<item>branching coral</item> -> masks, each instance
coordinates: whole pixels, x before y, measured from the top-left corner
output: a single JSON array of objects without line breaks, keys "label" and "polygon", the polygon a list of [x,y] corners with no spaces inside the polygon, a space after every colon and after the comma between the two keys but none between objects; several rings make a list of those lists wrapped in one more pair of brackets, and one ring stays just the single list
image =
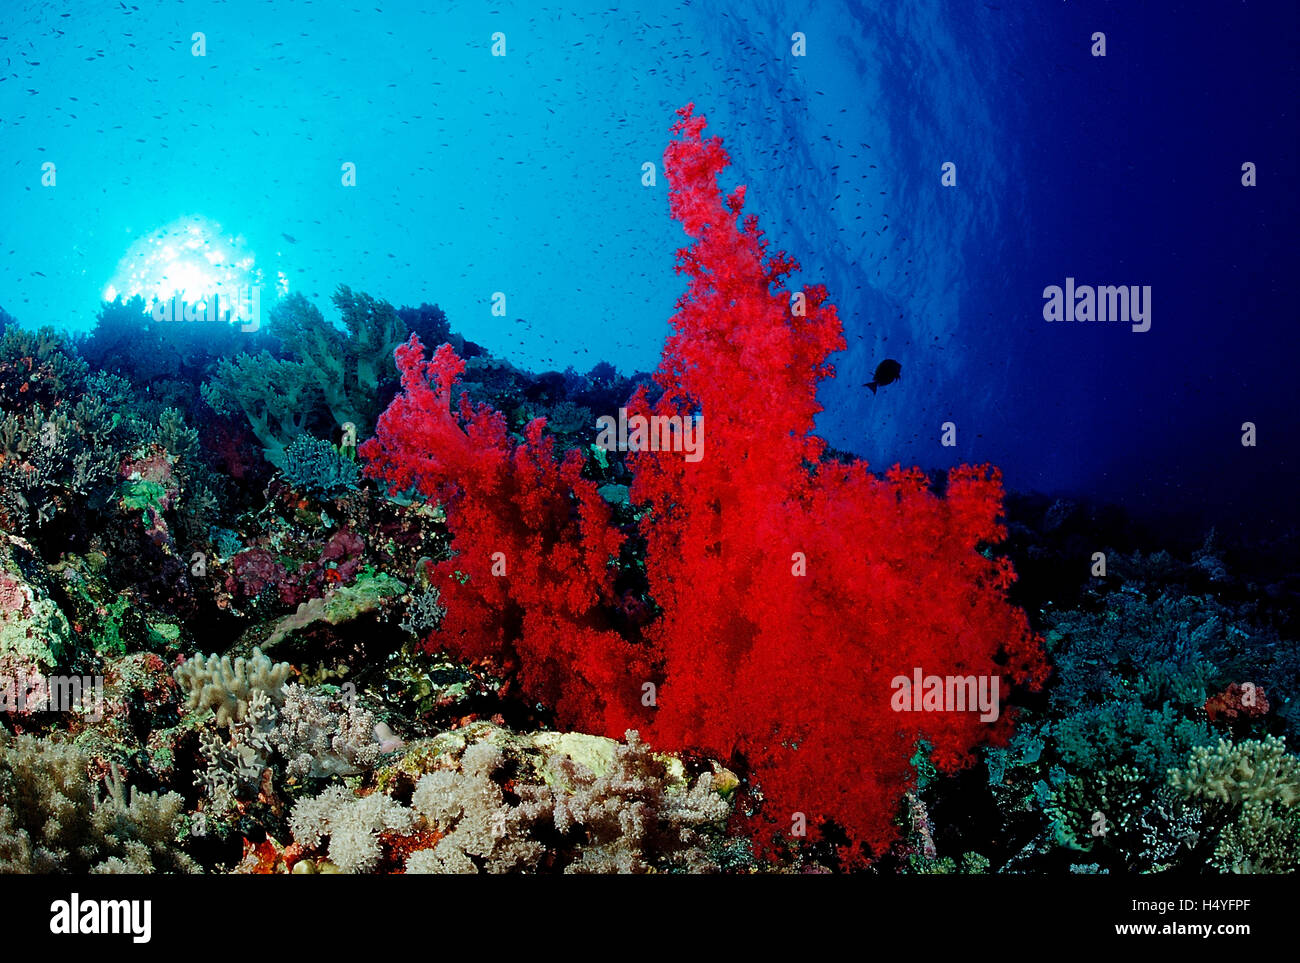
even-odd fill
[{"label": "branching coral", "polygon": [[400,624],[400,628],[422,639],[438,628],[447,611],[443,604],[441,595],[435,587],[430,587],[413,595],[404,618]]},{"label": "branching coral", "polygon": [[507,805],[501,787],[492,778],[504,759],[500,749],[488,742],[480,742],[465,750],[459,770],[441,769],[421,777],[412,798],[412,805],[443,837],[436,847],[413,855],[407,864],[407,872],[472,874],[479,872],[480,863],[491,873],[536,867],[546,848],[528,836],[530,829],[541,817],[546,805],[542,798],[526,799],[522,806]]},{"label": "branching coral", "polygon": [[321,394],[310,371],[303,363],[274,358],[265,350],[257,355],[241,354],[232,359],[222,359],[212,378],[202,386],[202,397],[218,414],[242,413],[263,448],[266,459],[278,468],[284,465],[286,448],[292,440],[306,429]]},{"label": "branching coral", "polygon": [[1172,770],[1169,776],[1170,784],[1188,796],[1223,805],[1240,805],[1246,802],[1261,802],[1275,801],[1286,807],[1294,806],[1300,799],[1300,760],[1286,751],[1285,741],[1267,735],[1263,741],[1252,740],[1235,744],[1221,738],[1215,747],[1202,746],[1192,751],[1185,768]]},{"label": "branching coral", "polygon": [[182,689],[187,692],[187,710],[194,711],[214,710],[217,725],[226,726],[245,721],[254,695],[260,692],[277,708],[284,703],[285,696],[284,685],[293,668],[286,663],[275,664],[254,647],[250,658],[238,657],[232,661],[229,656],[195,656],[175,669],[175,676]]},{"label": "branching coral", "polygon": [[687,788],[669,789],[673,784],[663,760],[655,756],[635,731],[627,731],[625,744],[617,746],[611,765],[598,775],[567,756],[559,756],[553,764],[554,781],[548,792],[533,798],[551,800],[553,825],[561,834],[580,830],[584,838],[579,858],[566,867],[566,872],[643,872],[650,868],[649,853],[669,863],[699,870],[707,864],[701,828],[726,820],[731,808],[712,772],[702,774]]},{"label": "branching coral", "polygon": [[346,332],[334,327],[300,294],[289,295],[272,309],[269,330],[283,345],[286,357],[276,358],[264,351],[257,355],[245,354],[221,362],[203,390],[204,399],[219,413],[243,412],[263,447],[267,460],[280,469],[286,468],[287,447],[297,436],[307,430],[333,431],[351,422],[361,438],[369,433],[386,398],[382,386],[396,379],[392,351],[406,338],[407,328],[390,305],[340,286],[333,299],[341,314]]},{"label": "branching coral", "polygon": [[298,491],[332,497],[357,488],[360,477],[360,470],[356,462],[342,454],[333,444],[302,433],[285,450],[283,471],[286,480]]},{"label": "branching coral", "polygon": [[216,814],[224,814],[234,806],[236,801],[247,797],[258,788],[274,748],[271,741],[272,730],[278,720],[277,709],[264,690],[253,691],[240,718],[229,723],[226,732],[220,733],[207,726],[199,733],[200,751],[206,764],[195,780],[195,785],[203,788]]},{"label": "branching coral", "polygon": [[1216,747],[1199,747],[1192,752],[1185,768],[1170,770],[1168,783],[1189,799],[1197,800],[1207,807],[1207,821],[1219,830],[1211,863],[1221,872],[1248,873],[1293,872],[1300,868],[1300,760],[1286,751],[1285,741],[1269,735],[1263,741],[1251,740],[1234,744],[1221,739]]},{"label": "branching coral", "polygon": [[28,410],[37,406],[50,407],[75,394],[83,383],[87,373],[87,366],[68,342],[51,327],[43,327],[36,331],[12,326],[0,338],[0,409],[11,412]]},{"label": "branching coral", "polygon": [[37,531],[52,523],[60,512],[67,516],[78,506],[102,507],[112,487],[125,439],[101,400],[88,395],[47,410],[40,403],[23,411],[3,413],[0,423],[0,523],[17,532]]}]

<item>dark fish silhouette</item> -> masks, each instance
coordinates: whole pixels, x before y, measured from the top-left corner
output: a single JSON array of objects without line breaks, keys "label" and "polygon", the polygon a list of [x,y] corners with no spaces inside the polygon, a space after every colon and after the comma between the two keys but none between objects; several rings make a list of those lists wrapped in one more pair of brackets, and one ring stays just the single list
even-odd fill
[{"label": "dark fish silhouette", "polygon": [[901,364],[894,359],[886,359],[878,365],[873,376],[874,380],[864,385],[872,390],[873,396],[877,391],[878,387],[890,384],[900,379],[901,375]]}]

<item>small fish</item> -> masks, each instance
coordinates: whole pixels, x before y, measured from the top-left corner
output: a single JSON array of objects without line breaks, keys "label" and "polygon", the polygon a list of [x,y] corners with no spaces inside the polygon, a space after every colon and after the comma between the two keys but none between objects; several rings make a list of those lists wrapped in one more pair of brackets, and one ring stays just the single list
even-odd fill
[{"label": "small fish", "polygon": [[296,239],[290,235],[282,232],[282,237],[290,243],[296,243]]},{"label": "small fish", "polygon": [[873,376],[874,380],[863,385],[871,389],[874,396],[878,387],[890,384],[900,379],[901,375],[901,364],[894,359],[886,359],[878,365]]}]

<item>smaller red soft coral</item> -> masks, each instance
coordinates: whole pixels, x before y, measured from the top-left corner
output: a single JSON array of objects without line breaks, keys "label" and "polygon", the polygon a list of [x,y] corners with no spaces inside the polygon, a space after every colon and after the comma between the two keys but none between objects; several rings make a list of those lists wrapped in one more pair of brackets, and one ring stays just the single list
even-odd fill
[{"label": "smaller red soft coral", "polygon": [[1263,689],[1249,682],[1241,683],[1233,682],[1223,692],[1209,697],[1205,704],[1205,709],[1211,722],[1225,722],[1230,725],[1238,721],[1259,718],[1267,714],[1270,706]]},{"label": "smaller red soft coral", "polygon": [[610,627],[609,615],[617,606],[612,572],[623,542],[594,483],[581,477],[582,455],[572,450],[560,461],[541,418],[527,425],[522,445],[509,439],[503,416],[484,405],[472,406],[464,394],[453,412],[451,390],[465,364],[446,343],[426,362],[420,340],[414,336],[395,353],[403,389],[380,418],[375,435],[358,449],[368,476],[386,481],[393,490],[413,489],[445,505],[454,556],[433,566],[432,574],[447,606],[441,629],[425,643],[469,662],[489,658],[518,671],[518,681],[531,698],[553,707],[562,724],[618,732],[645,722],[637,700],[647,673],[634,648]]}]

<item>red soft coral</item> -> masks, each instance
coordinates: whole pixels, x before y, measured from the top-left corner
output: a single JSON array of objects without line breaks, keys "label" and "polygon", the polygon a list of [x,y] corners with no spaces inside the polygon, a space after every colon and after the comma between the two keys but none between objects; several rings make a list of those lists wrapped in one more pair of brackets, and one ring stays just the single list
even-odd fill
[{"label": "red soft coral", "polygon": [[[822,461],[826,445],[813,432],[818,381],[834,375],[827,356],[845,346],[840,323],[822,285],[808,285],[794,298],[780,284],[798,265],[781,251],[770,256],[752,214],[737,228],[744,187],[723,198],[716,177],[729,161],[718,138],[702,139],[704,120],[686,107],[665,156],[672,212],[693,242],[678,254],[678,270],[689,277],[656,378],[664,393],[652,410],[642,391],[628,405],[633,414],[703,419],[703,458],[691,462],[680,452],[642,451],[631,454],[633,500],[642,506],[649,588],[661,612],[634,644],[613,633],[603,615],[615,604],[609,564],[622,542],[592,484],[580,478],[576,452],[559,464],[535,421],[523,445],[511,445],[499,415],[461,400],[458,417],[450,411],[450,389],[461,363],[446,345],[427,363],[417,340],[397,352],[405,389],[381,419],[377,437],[361,448],[371,475],[445,501],[457,557],[438,566],[450,612],[436,643],[463,658],[504,655],[517,664],[523,691],[556,707],[563,723],[617,737],[626,725],[647,725],[635,698],[646,678],[660,682],[650,734],[665,749],[695,748],[749,764],[762,790],[765,817],[788,830],[802,812],[810,837],[832,819],[856,841],[877,852],[898,834],[893,819],[913,777],[910,760],[920,739],[929,743],[936,766],[949,772],[969,763],[977,744],[1005,740],[1011,714],[983,723],[973,711],[896,712],[892,680],[914,674],[997,678],[1002,695],[1014,684],[1039,686],[1046,666],[1024,614],[1005,601],[1013,571],[980,549],[1003,538],[1000,477],[994,468],[959,468],[950,473],[943,497],[932,492],[922,471],[897,467],[878,478],[861,461]],[[493,577],[493,552],[505,553],[509,576]]]},{"label": "red soft coral", "polygon": [[703,120],[687,107],[665,156],[672,210],[694,243],[679,253],[678,270],[689,278],[656,379],[665,393],[651,413],[640,398],[634,406],[644,415],[702,414],[706,455],[696,463],[670,452],[635,452],[632,498],[653,509],[645,529],[650,590],[664,612],[649,634],[666,670],[652,736],[661,746],[702,748],[725,758],[738,751],[755,770],[771,818],[788,829],[803,812],[811,834],[828,818],[877,851],[897,835],[892,816],[909,781],[917,739],[929,742],[938,768],[950,771],[970,762],[976,744],[1006,738],[1009,715],[987,724],[974,712],[899,713],[891,709],[891,681],[920,667],[926,675],[998,676],[1002,693],[1014,683],[1036,683],[1044,673],[1041,652],[1023,614],[1004,600],[1011,569],[977,550],[1005,535],[997,522],[1003,495],[996,470],[961,468],[950,473],[945,498],[932,494],[922,472],[897,467],[878,479],[860,462],[821,462],[825,444],[812,433],[818,381],[834,374],[827,355],[845,347],[837,314],[821,285],[806,286],[798,299],[780,285],[799,266],[782,251],[770,256],[752,214],[737,228],[743,187],[724,201],[716,177],[729,160],[718,139],[702,140]]},{"label": "red soft coral", "polygon": [[395,352],[404,390],[380,418],[375,436],[359,448],[368,474],[398,489],[412,488],[445,504],[455,556],[434,566],[433,573],[448,610],[439,632],[427,643],[468,661],[491,657],[517,670],[519,685],[531,698],[554,707],[561,724],[617,733],[637,724],[636,694],[647,673],[635,648],[610,629],[607,615],[616,604],[612,575],[623,541],[593,483],[580,477],[582,456],[573,450],[560,462],[540,418],[528,424],[522,445],[510,442],[502,415],[461,397],[457,413],[451,412],[451,386],[465,366],[446,343],[426,362],[417,336]]}]

